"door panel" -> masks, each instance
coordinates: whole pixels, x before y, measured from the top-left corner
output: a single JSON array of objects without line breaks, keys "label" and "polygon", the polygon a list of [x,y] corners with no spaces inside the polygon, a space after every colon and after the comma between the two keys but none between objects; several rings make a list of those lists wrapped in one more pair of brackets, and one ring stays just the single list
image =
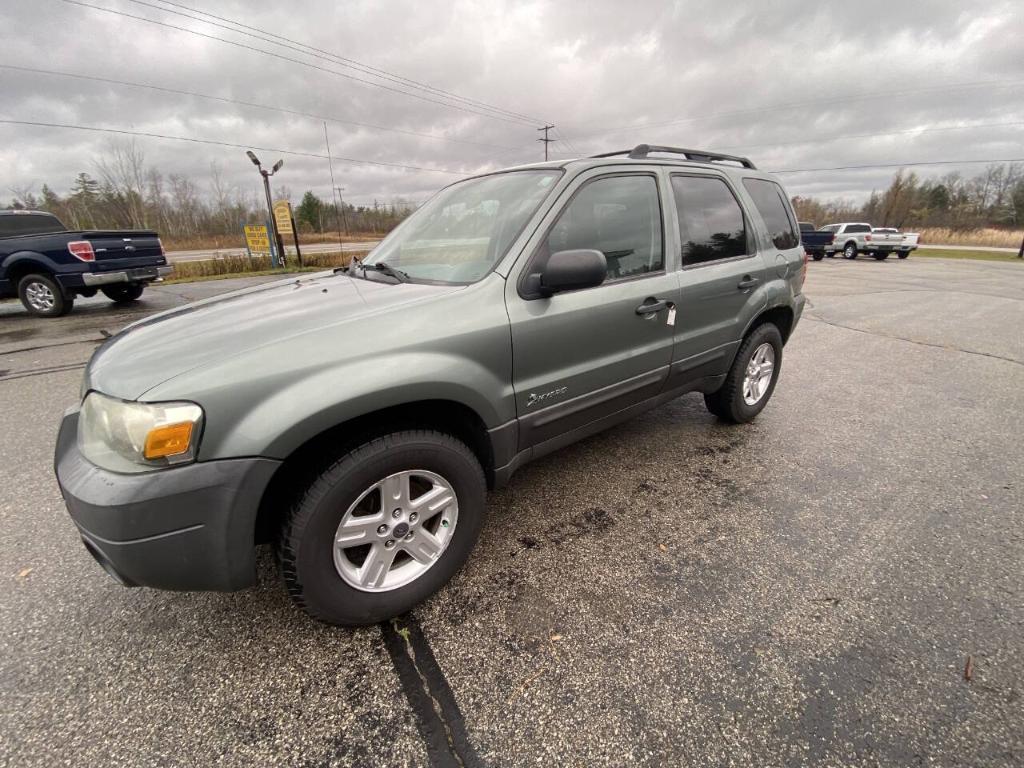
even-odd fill
[{"label": "door panel", "polygon": [[664,239],[658,178],[652,174],[623,174],[583,177],[570,192],[569,199],[543,236],[523,274],[534,275],[541,270],[551,252],[571,248],[594,248],[605,253],[608,264],[608,280],[599,287],[556,294],[547,299],[520,293],[521,282],[509,281],[506,294],[513,344],[513,376],[520,427],[520,449],[536,445],[656,395],[663,389],[671,361],[673,338],[668,309],[638,314],[641,305],[659,300],[675,303],[678,299],[678,276],[664,271]]},{"label": "door panel", "polygon": [[726,373],[747,323],[764,305],[765,263],[758,253],[757,240],[737,195],[723,176],[695,173],[673,173],[670,179],[681,250],[680,295],[675,332],[675,350],[670,387],[682,386],[688,381]]}]

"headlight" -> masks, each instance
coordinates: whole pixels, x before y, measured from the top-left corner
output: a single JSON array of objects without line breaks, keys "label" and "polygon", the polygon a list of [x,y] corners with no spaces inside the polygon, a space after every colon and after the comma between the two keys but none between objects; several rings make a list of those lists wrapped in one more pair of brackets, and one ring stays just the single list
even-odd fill
[{"label": "headlight", "polygon": [[133,473],[194,461],[202,428],[203,411],[197,404],[185,402],[156,403],[128,402],[91,392],[85,398],[79,415],[78,441],[81,452],[87,459],[96,465],[115,472]]}]

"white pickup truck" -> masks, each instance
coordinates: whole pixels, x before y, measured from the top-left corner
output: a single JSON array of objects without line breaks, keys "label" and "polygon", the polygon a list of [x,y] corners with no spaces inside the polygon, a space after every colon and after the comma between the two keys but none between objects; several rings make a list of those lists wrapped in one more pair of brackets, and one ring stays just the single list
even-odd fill
[{"label": "white pickup truck", "polygon": [[903,259],[907,258],[912,250],[917,250],[919,243],[919,233],[900,233],[898,229],[894,228],[875,228],[872,234],[879,233],[900,235],[902,237],[902,241],[897,250],[898,258]]},{"label": "white pickup truck", "polygon": [[879,260],[884,260],[892,253],[898,251],[903,241],[903,235],[876,231],[867,223],[842,223],[826,225],[822,230],[833,231],[835,235],[832,244],[826,248],[826,255],[833,256],[840,252],[846,259],[855,259],[860,254],[868,254]]}]

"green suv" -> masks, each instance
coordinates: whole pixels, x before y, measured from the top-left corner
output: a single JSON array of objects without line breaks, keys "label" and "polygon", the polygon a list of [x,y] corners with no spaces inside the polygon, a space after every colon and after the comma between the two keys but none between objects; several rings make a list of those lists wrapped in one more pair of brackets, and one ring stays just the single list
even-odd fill
[{"label": "green suv", "polygon": [[55,469],[66,504],[89,552],[121,584],[183,590],[237,590],[255,583],[257,544],[274,543],[286,587],[298,605],[321,620],[348,625],[372,623],[403,613],[439,589],[466,562],[485,520],[487,488],[503,485],[521,465],[688,392],[702,392],[709,411],[727,422],[747,422],[765,407],[778,380],[784,346],[801,315],[806,264],[797,224],[782,186],[746,159],[701,151],[641,145],[631,150],[582,159],[525,166],[464,179],[435,194],[361,262],[347,268],[248,288],[149,317],[103,343],[86,369],[81,402],[65,414],[56,446]]}]

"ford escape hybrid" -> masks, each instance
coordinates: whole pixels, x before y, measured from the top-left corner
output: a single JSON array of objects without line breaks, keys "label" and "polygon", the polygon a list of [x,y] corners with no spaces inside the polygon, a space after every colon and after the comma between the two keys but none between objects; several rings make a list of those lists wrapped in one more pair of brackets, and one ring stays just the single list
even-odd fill
[{"label": "ford escape hybrid", "polygon": [[183,590],[236,590],[254,584],[256,544],[274,543],[286,587],[298,605],[322,621],[361,625],[401,614],[439,589],[466,561],[484,522],[486,489],[504,484],[522,464],[690,391],[702,393],[709,411],[726,422],[747,422],[766,406],[778,381],[784,346],[802,313],[805,264],[796,220],[781,185],[746,159],[701,151],[641,145],[631,150],[582,159],[512,168],[459,181],[436,194],[364,259],[346,268],[253,287],[161,313],[130,326],[97,349],[85,373],[81,402],[64,415],[56,449],[56,472],[66,503],[88,551],[121,584]]}]

